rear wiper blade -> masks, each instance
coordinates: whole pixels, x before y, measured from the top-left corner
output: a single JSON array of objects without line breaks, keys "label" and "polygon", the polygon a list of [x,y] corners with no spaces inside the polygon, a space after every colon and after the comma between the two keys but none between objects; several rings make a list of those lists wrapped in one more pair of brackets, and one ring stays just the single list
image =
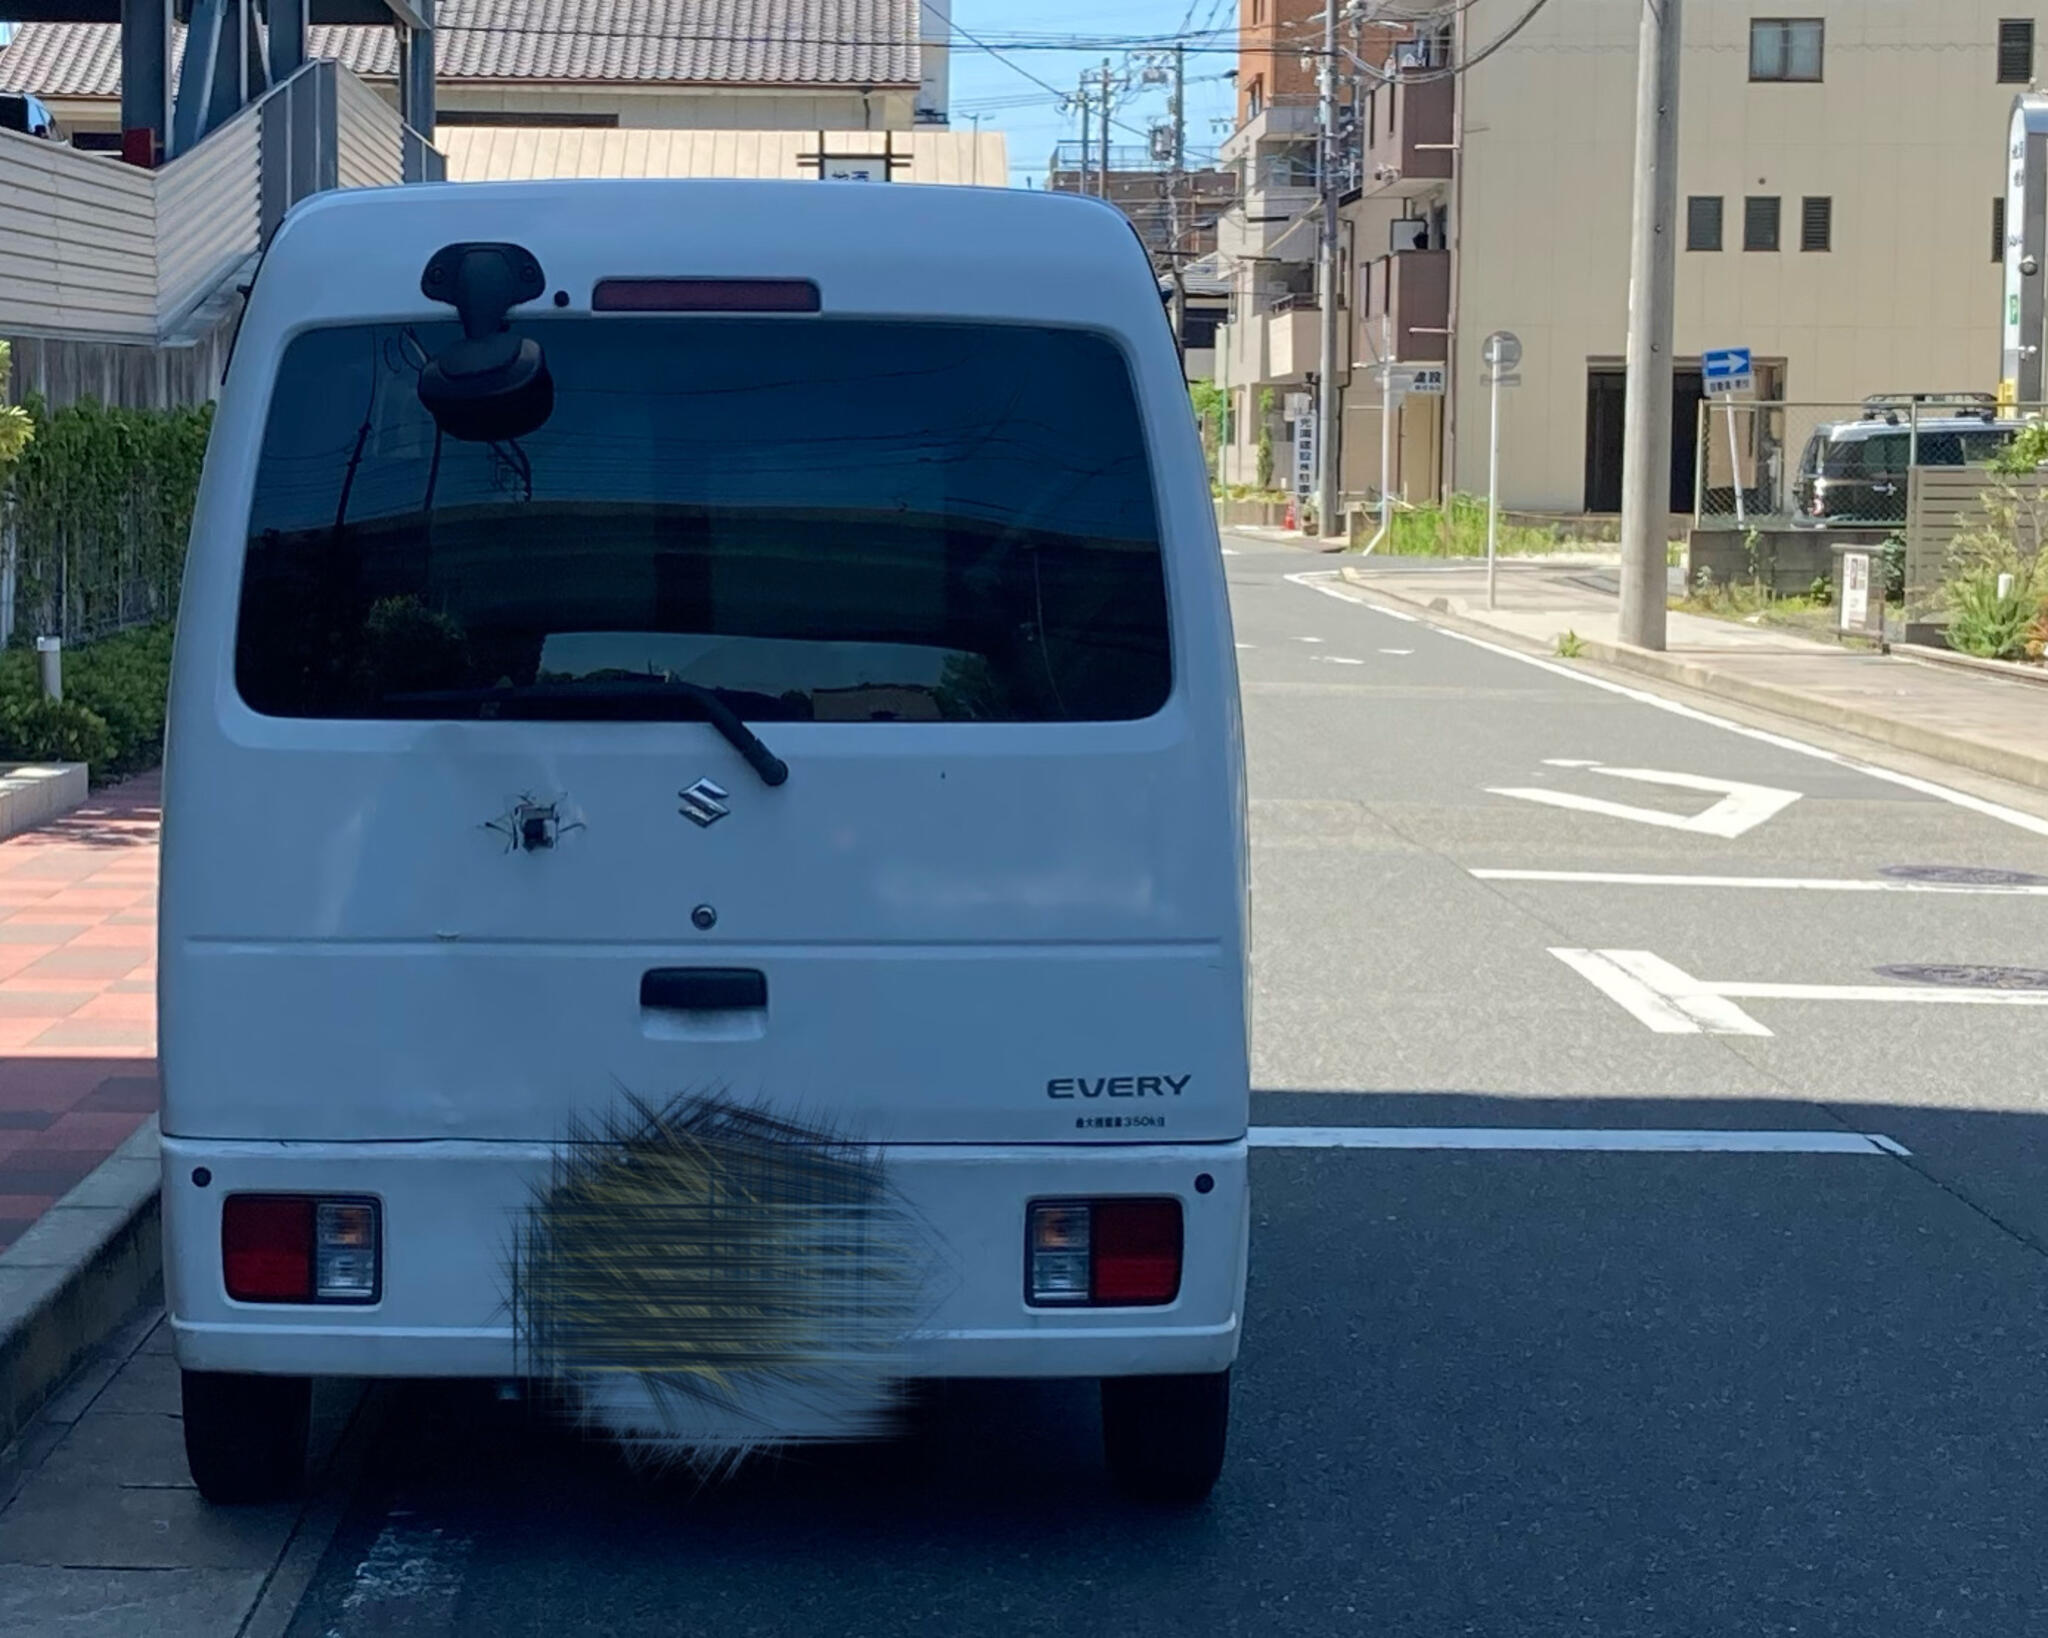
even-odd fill
[{"label": "rear wiper blade", "polygon": [[705,720],[739,752],[766,785],[777,788],[789,778],[789,767],[766,746],[712,688],[674,678],[650,677],[643,679],[606,678],[582,682],[541,682],[509,688],[491,687],[385,694],[386,704],[488,703],[492,701],[577,700],[638,697],[661,693],[688,699],[700,709]]}]

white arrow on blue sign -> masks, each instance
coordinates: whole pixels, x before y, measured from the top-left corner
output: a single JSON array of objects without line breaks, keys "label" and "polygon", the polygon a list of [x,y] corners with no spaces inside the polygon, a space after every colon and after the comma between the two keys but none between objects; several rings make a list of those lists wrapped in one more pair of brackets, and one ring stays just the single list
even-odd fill
[{"label": "white arrow on blue sign", "polygon": [[1702,382],[1705,393],[1711,395],[1726,394],[1749,391],[1752,385],[1752,349],[1743,347],[1706,350],[1702,355]]}]

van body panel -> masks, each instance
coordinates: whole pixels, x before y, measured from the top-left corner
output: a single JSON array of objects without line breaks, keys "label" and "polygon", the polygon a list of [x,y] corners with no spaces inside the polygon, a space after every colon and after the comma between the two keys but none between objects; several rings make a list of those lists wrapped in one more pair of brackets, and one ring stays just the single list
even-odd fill
[{"label": "van body panel", "polygon": [[[178,1356],[184,1368],[343,1376],[520,1376],[527,1373],[512,1315],[504,1224],[547,1180],[550,1145],[437,1142],[384,1145],[220,1143],[164,1140],[167,1302]],[[1135,1144],[1112,1147],[903,1145],[884,1148],[883,1161],[902,1196],[945,1249],[922,1323],[905,1350],[906,1376],[1047,1377],[1222,1370],[1236,1358],[1242,1310],[1248,1217],[1245,1144]],[[308,1190],[362,1193],[365,1176],[375,1176],[387,1243],[380,1302],[362,1307],[256,1307],[226,1298],[217,1260],[221,1200],[230,1192],[270,1187],[281,1174]],[[1186,1215],[1186,1272],[1174,1303],[1147,1309],[1034,1309],[1024,1304],[1022,1250],[1026,1207],[1033,1198],[1080,1193],[1177,1197]],[[206,1189],[191,1182],[200,1167],[212,1176]]]},{"label": "van body panel", "polygon": [[[213,1369],[439,1371],[460,1354],[385,1303],[307,1328],[287,1315],[220,1311],[218,1226],[185,1201],[192,1157],[245,1186],[292,1192],[347,1173],[353,1189],[381,1194],[426,1144],[537,1145],[434,1182],[454,1215],[433,1232],[458,1280],[477,1280],[547,1145],[622,1104],[714,1092],[965,1178],[1004,1145],[1017,1179],[1051,1179],[1099,1146],[1107,1179],[1155,1145],[1241,1143],[1248,1115],[1247,820],[1234,647],[1213,510],[1187,391],[1146,257],[1122,216],[1099,204],[992,190],[809,183],[580,182],[358,190],[297,205],[271,244],[245,310],[199,493],[179,623],[167,741],[159,977],[169,1261],[181,1359]],[[594,285],[617,276],[812,279],[822,311],[745,322],[1035,326],[1095,336],[1116,350],[1140,424],[1172,656],[1164,703],[1126,720],[748,720],[791,775],[770,787],[708,721],[354,716],[257,710],[238,682],[237,645],[267,438],[296,405],[272,390],[295,341],[334,326],[446,327],[450,310],[421,295],[423,265],[455,241],[517,242],[545,269],[549,296],[510,321],[645,326],[645,315],[590,312]],[[1015,1298],[1022,1208],[999,1189],[983,1222],[951,1183],[949,1236]],[[646,1003],[648,975],[676,968],[747,972],[764,1004],[723,1009]],[[307,468],[315,499],[381,457],[365,411],[364,434]],[[258,1336],[380,1332],[348,1367],[322,1343],[265,1355]],[[1187,1315],[1225,1353],[1235,1349],[1236,1299]],[[1242,1286],[1242,1246],[1201,1278]],[[545,809],[545,845],[522,843],[522,815]],[[959,1323],[1009,1335],[1010,1309]],[[526,498],[560,476],[538,453]],[[1018,1336],[1051,1335],[1045,1315],[1029,1315]],[[1141,1330],[1173,1332],[1177,1313],[1161,1310]],[[963,1145],[958,1175],[931,1155]],[[1095,1317],[1060,1314],[1061,1335]]]}]

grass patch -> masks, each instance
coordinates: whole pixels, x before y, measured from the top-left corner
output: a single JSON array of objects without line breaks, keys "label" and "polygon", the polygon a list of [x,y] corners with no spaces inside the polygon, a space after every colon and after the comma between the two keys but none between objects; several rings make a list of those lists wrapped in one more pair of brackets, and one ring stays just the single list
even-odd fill
[{"label": "grass patch", "polygon": [[1556,637],[1554,652],[1559,658],[1578,658],[1584,653],[1584,639],[1572,630],[1568,629]]},{"label": "grass patch", "polygon": [[1758,582],[1711,583],[1702,581],[1682,596],[1669,598],[1668,607],[1673,611],[1753,625],[1771,626],[1811,633],[1831,631],[1836,621],[1828,588],[1820,582],[1807,594],[1780,596]]}]

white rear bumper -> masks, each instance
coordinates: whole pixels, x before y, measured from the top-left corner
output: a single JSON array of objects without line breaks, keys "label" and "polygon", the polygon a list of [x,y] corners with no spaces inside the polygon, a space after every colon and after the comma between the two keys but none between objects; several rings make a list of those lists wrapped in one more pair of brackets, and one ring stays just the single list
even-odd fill
[{"label": "white rear bumper", "polygon": [[[521,1212],[547,1177],[552,1153],[546,1145],[484,1142],[274,1143],[166,1139],[162,1144],[166,1295],[178,1361],[185,1369],[356,1377],[513,1377],[521,1374],[510,1299],[509,1257]],[[1245,1144],[1036,1146],[890,1145],[880,1152],[894,1186],[942,1247],[943,1273],[931,1293],[930,1318],[910,1342],[906,1374],[921,1377],[1076,1377],[1216,1371],[1231,1365],[1238,1349],[1249,1219]],[[244,1304],[227,1298],[220,1268],[220,1205],[225,1195],[244,1191],[370,1195],[381,1201],[384,1249],[381,1300],[365,1307]],[[1175,1196],[1184,1205],[1185,1253],[1181,1293],[1172,1305],[1143,1309],[1047,1310],[1024,1302],[1025,1215],[1032,1198],[1104,1195]]]}]

